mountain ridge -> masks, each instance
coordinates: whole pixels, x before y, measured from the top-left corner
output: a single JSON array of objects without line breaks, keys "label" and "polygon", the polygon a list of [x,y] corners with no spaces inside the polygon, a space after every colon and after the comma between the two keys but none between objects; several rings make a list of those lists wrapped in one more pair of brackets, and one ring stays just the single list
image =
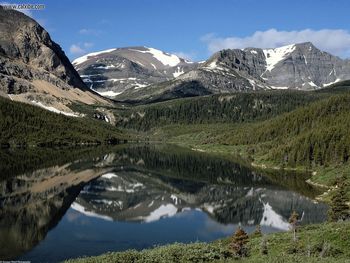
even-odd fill
[{"label": "mountain ridge", "polygon": [[[127,89],[117,94],[116,100],[139,101],[156,101],[179,97],[188,96],[195,96],[222,93],[229,93],[239,91],[245,92],[258,90],[281,89],[312,90],[324,88],[336,82],[344,80],[350,79],[350,60],[337,57],[318,49],[310,42],[305,42],[274,48],[263,49],[259,48],[231,49],[225,49],[217,52],[203,63],[199,63],[192,69],[184,72],[176,77],[135,89]],[[196,83],[195,87],[192,83]]]}]

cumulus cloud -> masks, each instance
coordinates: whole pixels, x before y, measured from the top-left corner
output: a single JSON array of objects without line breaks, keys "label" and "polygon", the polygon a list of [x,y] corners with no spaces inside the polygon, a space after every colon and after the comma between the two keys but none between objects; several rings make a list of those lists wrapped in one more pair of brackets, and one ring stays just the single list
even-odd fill
[{"label": "cumulus cloud", "polygon": [[274,29],[270,29],[265,31],[257,31],[250,36],[242,37],[237,37],[233,36],[224,38],[215,36],[214,34],[209,34],[202,37],[201,40],[207,44],[208,50],[212,53],[224,49],[231,48],[244,48],[248,47],[269,48],[273,48],[294,43],[311,42],[320,49],[342,57],[350,57],[350,35],[349,31],[340,29],[326,29],[318,30],[306,29],[298,31],[281,31]]},{"label": "cumulus cloud", "polygon": [[87,42],[81,44],[80,43],[76,44],[72,44],[69,49],[71,54],[76,55],[81,55],[87,53],[90,48],[93,47],[93,43]]}]

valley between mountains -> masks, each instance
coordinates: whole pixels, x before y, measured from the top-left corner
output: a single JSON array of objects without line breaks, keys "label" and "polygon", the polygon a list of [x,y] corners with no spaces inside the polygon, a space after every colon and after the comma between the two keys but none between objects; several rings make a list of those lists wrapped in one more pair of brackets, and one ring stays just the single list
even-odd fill
[{"label": "valley between mountains", "polygon": [[[70,61],[57,43],[53,41],[47,31],[34,20],[22,13],[0,7],[0,142],[2,150],[11,151],[50,148],[81,149],[85,147],[104,146],[127,143],[172,144],[208,155],[236,161],[258,171],[288,170],[309,173],[308,183],[322,190],[314,199],[329,203],[340,187],[338,178],[342,177],[346,186],[345,196],[350,199],[350,60],[341,58],[320,50],[310,42],[293,44],[276,48],[265,49],[253,48],[221,50],[204,61],[195,62],[162,51],[152,47],[138,46],[113,48],[88,54]],[[330,260],[344,260],[349,254],[340,238],[333,242],[341,252],[332,254]],[[322,224],[320,231],[330,232],[332,228],[342,228],[349,232],[349,223]],[[200,248],[188,247],[195,250],[205,249],[216,251],[220,245],[209,243]],[[304,244],[308,232],[317,232],[316,227],[309,226],[301,231]],[[140,257],[144,254],[162,253],[162,247],[152,251],[145,251],[134,257]],[[271,243],[278,246],[276,240],[285,239],[284,235],[273,235]],[[253,240],[253,251],[257,250],[260,239]],[[171,245],[169,250],[179,251],[177,245]],[[318,237],[312,236],[312,242],[319,242]],[[123,258],[126,254],[117,254],[117,259]]]}]

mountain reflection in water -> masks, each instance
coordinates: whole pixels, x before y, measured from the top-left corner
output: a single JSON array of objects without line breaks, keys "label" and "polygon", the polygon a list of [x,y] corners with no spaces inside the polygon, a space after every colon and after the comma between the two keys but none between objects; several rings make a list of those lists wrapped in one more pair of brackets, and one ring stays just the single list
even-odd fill
[{"label": "mountain reflection in water", "polygon": [[[239,224],[249,231],[253,231],[256,225],[260,224],[264,232],[284,231],[289,229],[288,219],[293,209],[303,216],[302,224],[324,222],[327,208],[324,204],[315,203],[312,198],[319,192],[304,182],[308,175],[280,171],[271,173],[257,171],[243,165],[228,160],[167,145],[147,146],[132,145],[100,150],[92,150],[88,153],[82,153],[80,158],[72,154],[71,160],[57,160],[57,164],[53,165],[50,154],[46,155],[48,166],[45,160],[38,162],[38,170],[31,166],[27,173],[25,167],[16,174],[2,174],[0,205],[0,260],[13,259],[30,260],[34,262],[57,262],[69,257],[76,257],[86,255],[94,255],[113,250],[138,249],[176,241],[180,242],[207,241],[230,235]],[[7,167],[11,161],[16,165],[16,155],[7,153],[10,157],[0,159]]]}]

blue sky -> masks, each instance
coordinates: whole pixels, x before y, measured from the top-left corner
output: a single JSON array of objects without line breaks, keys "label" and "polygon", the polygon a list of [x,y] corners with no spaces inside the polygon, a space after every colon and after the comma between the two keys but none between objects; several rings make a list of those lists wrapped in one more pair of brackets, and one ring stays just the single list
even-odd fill
[{"label": "blue sky", "polygon": [[214,52],[223,48],[243,48],[247,46],[266,47],[273,47],[296,42],[311,41],[320,48],[343,57],[350,57],[350,1],[344,0],[317,0],[289,1],[217,0],[213,1],[203,0],[136,0],[96,1],[70,0],[50,1],[31,0],[27,1],[5,1],[11,3],[44,3],[47,7],[42,11],[30,11],[33,18],[38,20],[49,32],[54,41],[60,44],[70,59],[75,58],[89,52],[118,47],[143,45],[182,55],[198,61],[205,59]]}]

